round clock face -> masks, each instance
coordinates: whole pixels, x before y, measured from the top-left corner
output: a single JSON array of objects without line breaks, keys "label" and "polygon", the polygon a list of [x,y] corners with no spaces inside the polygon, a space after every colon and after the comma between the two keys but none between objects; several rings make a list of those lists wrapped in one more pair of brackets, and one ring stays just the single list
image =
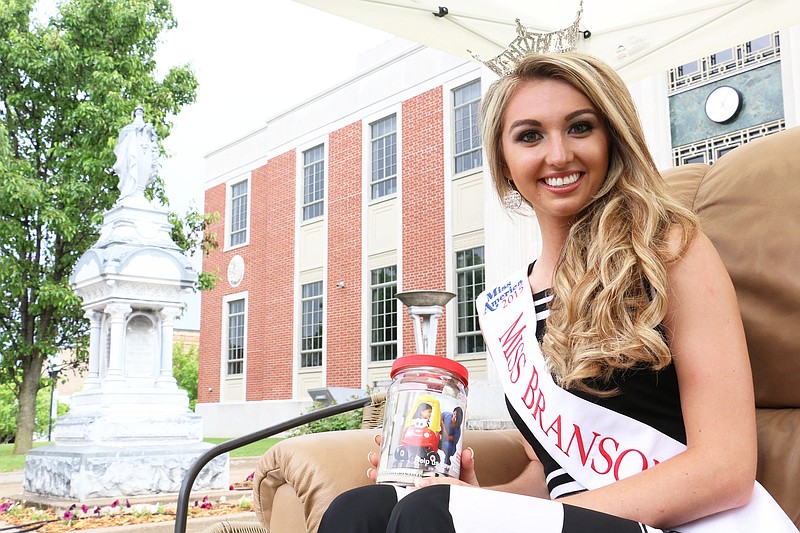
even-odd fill
[{"label": "round clock face", "polygon": [[731,120],[737,115],[741,108],[742,100],[740,93],[732,87],[726,86],[715,88],[709,95],[706,100],[705,107],[706,114],[710,120],[719,123],[723,123]]}]

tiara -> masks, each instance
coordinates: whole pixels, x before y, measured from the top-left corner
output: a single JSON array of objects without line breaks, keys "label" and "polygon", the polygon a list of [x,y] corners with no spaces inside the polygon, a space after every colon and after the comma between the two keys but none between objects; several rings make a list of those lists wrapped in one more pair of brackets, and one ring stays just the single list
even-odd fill
[{"label": "tiara", "polygon": [[[531,53],[554,53],[574,50],[579,36],[579,28],[583,10],[583,0],[581,0],[574,22],[566,28],[546,33],[540,33],[528,28],[521,23],[520,19],[516,18],[517,36],[506,48],[502,53],[489,60],[485,61],[477,54],[471,51],[467,50],[473,58],[481,62],[501,77],[511,73],[522,58]],[[588,32],[583,33],[588,37]]]}]

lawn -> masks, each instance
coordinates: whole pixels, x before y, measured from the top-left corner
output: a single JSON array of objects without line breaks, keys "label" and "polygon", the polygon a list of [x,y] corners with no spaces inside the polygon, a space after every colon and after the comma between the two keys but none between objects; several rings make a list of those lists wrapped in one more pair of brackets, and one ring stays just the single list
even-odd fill
[{"label": "lawn", "polygon": [[[5,472],[11,472],[23,470],[25,459],[24,455],[13,456],[13,444],[0,444],[0,473]],[[232,451],[229,455],[231,458],[246,457],[259,457],[274,444],[283,439],[281,438],[268,438]],[[209,438],[203,440],[214,445],[230,440],[223,438]],[[46,442],[34,443],[34,448],[51,444]]]}]

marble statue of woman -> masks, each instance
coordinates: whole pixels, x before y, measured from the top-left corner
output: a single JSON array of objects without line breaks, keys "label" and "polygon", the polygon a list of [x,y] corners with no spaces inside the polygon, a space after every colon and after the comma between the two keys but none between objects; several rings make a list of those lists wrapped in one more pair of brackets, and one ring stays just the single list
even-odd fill
[{"label": "marble statue of woman", "polygon": [[131,197],[144,199],[144,190],[150,185],[157,175],[159,150],[157,142],[158,138],[152,126],[143,122],[144,110],[141,106],[137,106],[133,114],[133,122],[122,128],[119,135],[118,142],[114,150],[117,159],[113,169],[119,178],[118,186],[121,192],[118,202],[122,202],[126,198]]}]

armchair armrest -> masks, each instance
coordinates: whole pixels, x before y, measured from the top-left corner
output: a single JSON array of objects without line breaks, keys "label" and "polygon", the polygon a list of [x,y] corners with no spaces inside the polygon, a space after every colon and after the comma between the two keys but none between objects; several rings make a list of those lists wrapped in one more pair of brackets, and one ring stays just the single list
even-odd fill
[{"label": "armchair armrest", "polygon": [[[368,467],[366,455],[371,451],[378,451],[373,439],[381,430],[350,430],[300,436],[287,439],[275,445],[259,460],[254,478],[254,505],[257,517],[273,533],[304,531],[316,532],[321,518],[331,501],[341,492],[371,483],[365,474]],[[464,447],[470,446],[475,450],[477,475],[483,485],[493,485],[507,482],[518,476],[529,462],[521,441],[522,437],[516,430],[468,431],[464,435]]]}]

